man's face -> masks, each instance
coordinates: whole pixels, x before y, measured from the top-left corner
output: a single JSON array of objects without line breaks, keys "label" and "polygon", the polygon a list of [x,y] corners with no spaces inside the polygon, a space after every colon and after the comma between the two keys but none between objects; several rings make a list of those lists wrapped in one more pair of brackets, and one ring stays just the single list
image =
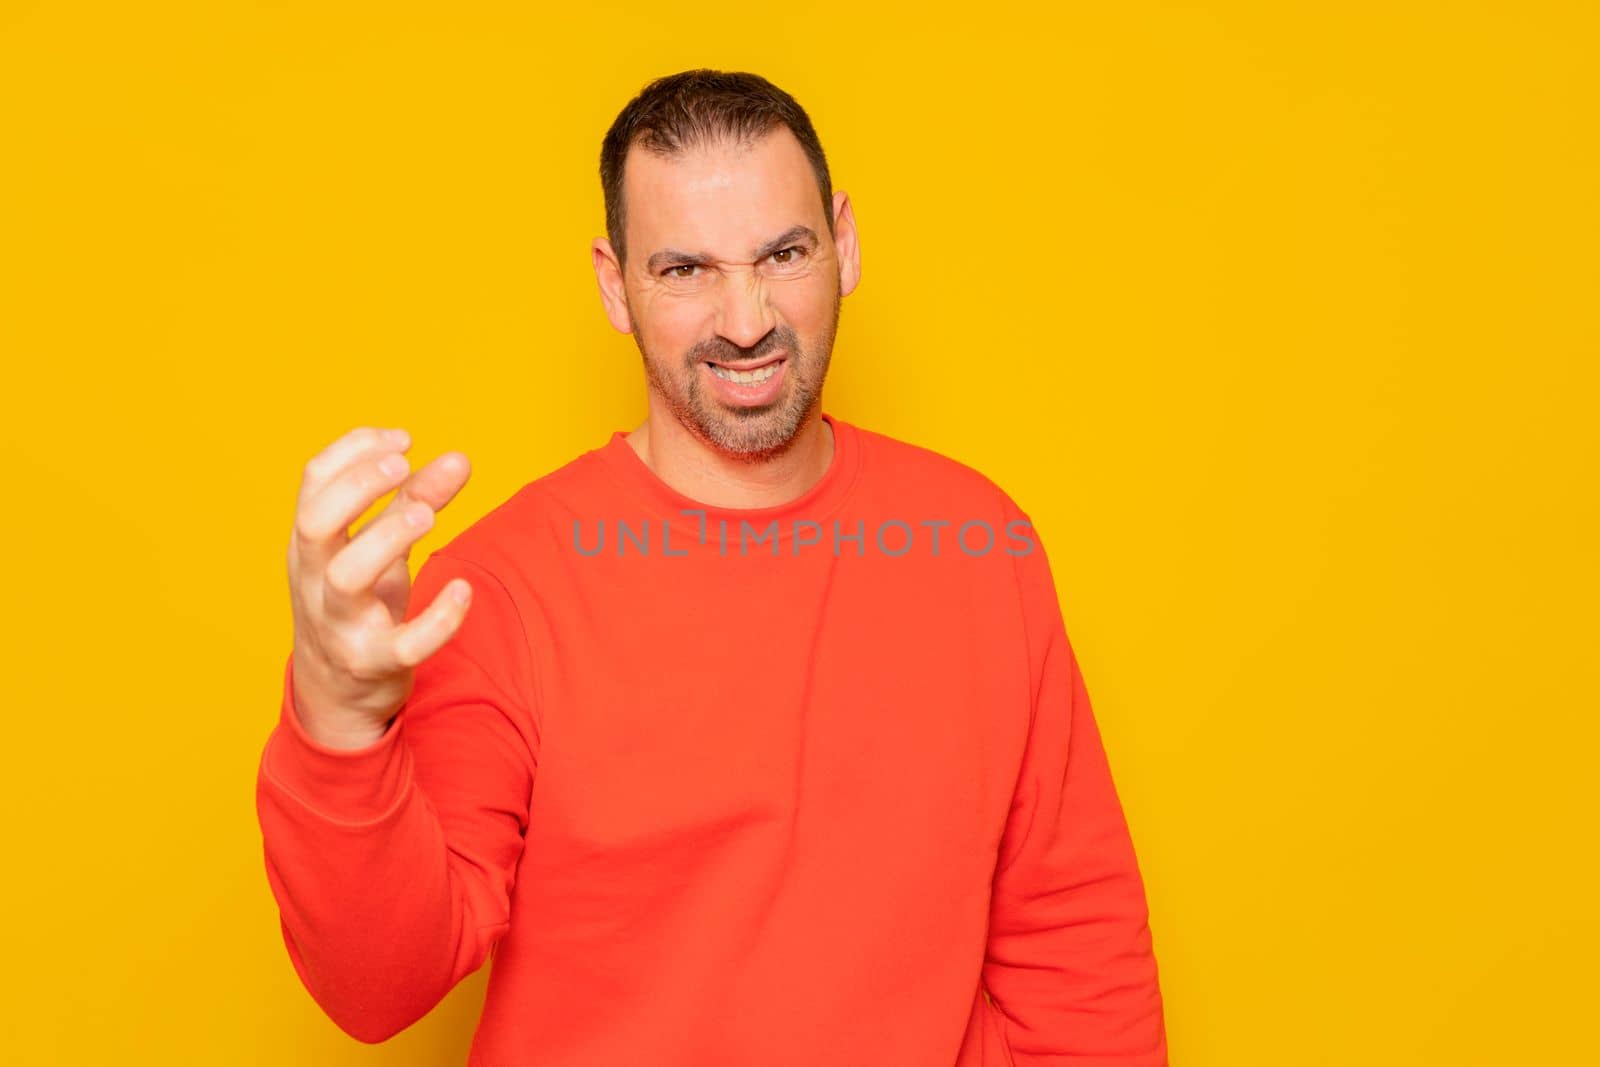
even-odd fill
[{"label": "man's face", "polygon": [[815,175],[797,139],[781,125],[750,145],[717,144],[668,158],[634,147],[625,161],[624,190],[627,262],[622,272],[626,309],[653,397],[698,438],[725,454],[757,459],[784,451],[819,402],[837,328],[841,297],[840,251],[830,233]]}]

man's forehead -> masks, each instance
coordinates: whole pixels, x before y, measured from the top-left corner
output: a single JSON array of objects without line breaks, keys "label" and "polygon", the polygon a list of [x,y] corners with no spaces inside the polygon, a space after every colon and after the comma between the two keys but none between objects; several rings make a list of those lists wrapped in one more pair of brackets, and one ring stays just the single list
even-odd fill
[{"label": "man's forehead", "polygon": [[740,233],[750,241],[760,241],[791,225],[812,223],[821,217],[820,189],[808,158],[791,132],[781,125],[756,140],[741,143],[726,139],[691,146],[667,157],[635,144],[630,150],[623,173],[628,225],[643,239],[679,242]]},{"label": "man's forehead", "polygon": [[691,195],[714,195],[732,188],[736,182],[757,177],[761,168],[752,168],[745,158],[753,149],[753,145],[719,142],[711,145],[692,145],[667,156],[636,144],[630,151],[624,173],[625,182],[634,185],[643,195],[668,196],[677,193]]}]

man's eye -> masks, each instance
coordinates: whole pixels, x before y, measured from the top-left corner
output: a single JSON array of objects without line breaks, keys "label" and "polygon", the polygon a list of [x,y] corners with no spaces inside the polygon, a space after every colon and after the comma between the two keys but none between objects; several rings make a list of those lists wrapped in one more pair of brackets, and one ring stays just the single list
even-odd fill
[{"label": "man's eye", "polygon": [[688,279],[693,277],[693,273],[698,267],[698,265],[690,264],[681,264],[666,269],[663,273],[670,277],[678,279]]},{"label": "man's eye", "polygon": [[772,254],[772,259],[779,265],[789,265],[798,261],[804,254],[803,249],[796,246],[777,251]]}]

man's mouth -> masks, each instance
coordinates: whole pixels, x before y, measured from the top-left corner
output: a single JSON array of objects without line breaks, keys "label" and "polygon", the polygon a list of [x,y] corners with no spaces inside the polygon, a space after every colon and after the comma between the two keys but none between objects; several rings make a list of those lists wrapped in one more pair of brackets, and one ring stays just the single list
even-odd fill
[{"label": "man's mouth", "polygon": [[723,380],[745,385],[758,384],[769,379],[777,372],[785,357],[779,355],[760,360],[736,364],[728,364],[711,361],[705,361],[712,373]]}]

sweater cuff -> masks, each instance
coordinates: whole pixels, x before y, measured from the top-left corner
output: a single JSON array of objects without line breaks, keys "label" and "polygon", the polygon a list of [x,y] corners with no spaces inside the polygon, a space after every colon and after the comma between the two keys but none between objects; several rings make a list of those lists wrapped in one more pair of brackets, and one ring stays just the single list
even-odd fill
[{"label": "sweater cuff", "polygon": [[409,794],[413,781],[413,765],[409,748],[401,742],[404,715],[397,715],[379,741],[358,749],[339,749],[319,743],[305,729],[294,706],[293,677],[293,654],[286,661],[279,721],[269,738],[262,759],[263,776],[326,821],[351,827],[378,823],[394,812]]}]

